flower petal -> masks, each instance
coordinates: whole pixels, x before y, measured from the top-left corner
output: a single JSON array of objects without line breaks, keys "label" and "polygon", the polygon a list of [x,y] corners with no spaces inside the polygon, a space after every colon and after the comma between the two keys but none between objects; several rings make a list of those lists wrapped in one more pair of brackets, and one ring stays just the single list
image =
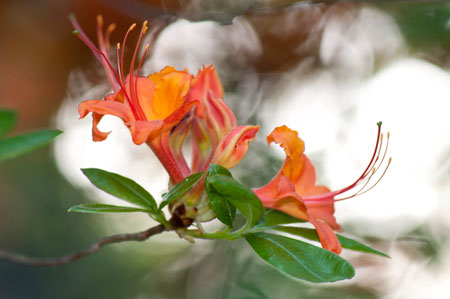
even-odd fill
[{"label": "flower petal", "polygon": [[198,104],[199,103],[197,101],[189,102],[189,103],[184,104],[175,110],[171,115],[164,119],[164,129],[165,131],[169,130],[174,126],[178,124],[186,115],[194,105]]},{"label": "flower petal", "polygon": [[92,112],[93,122],[92,132],[94,141],[102,141],[106,139],[110,132],[103,132],[99,130],[97,126],[103,116],[107,114],[112,115],[119,117],[124,121],[128,121],[133,119],[131,112],[127,106],[123,104],[118,102],[114,102],[110,96],[112,95],[106,97],[107,101],[101,100],[90,100],[84,101],[78,106],[80,118],[84,118],[89,112]]},{"label": "flower petal", "polygon": [[152,116],[148,119],[164,119],[168,117],[185,102],[184,96],[188,93],[192,75],[185,71],[177,71],[172,67],[167,67],[158,73],[153,74],[148,77],[155,84],[153,92],[153,96],[151,104],[151,111],[147,111],[145,112]]},{"label": "flower petal", "polygon": [[291,129],[286,126],[281,126],[275,128],[272,132],[267,138],[268,143],[274,142],[280,145],[284,149],[286,154],[286,158],[282,168],[282,170],[287,177],[293,182],[297,181],[303,170],[304,160],[304,152],[305,146],[303,141],[298,136],[297,131]]},{"label": "flower petal", "polygon": [[137,145],[148,142],[160,135],[163,129],[163,120],[154,120],[152,121],[141,121],[127,122],[126,125],[129,129],[134,143]]},{"label": "flower petal", "polygon": [[337,254],[340,254],[342,250],[342,247],[336,235],[332,229],[328,224],[323,222],[319,220],[314,219],[313,217],[309,217],[308,221],[314,225],[315,227],[321,243],[322,247],[333,252]]},{"label": "flower petal", "polygon": [[81,102],[78,108],[80,116],[80,118],[84,118],[89,112],[93,112],[104,115],[113,115],[121,118],[125,122],[134,120],[131,110],[126,106],[120,102],[99,100],[87,100],[82,102]]},{"label": "flower petal", "polygon": [[[197,75],[192,81],[192,83],[186,98],[189,101],[204,101],[210,92],[214,98],[223,99],[223,88],[221,83],[216,73],[214,66],[211,65],[206,67],[199,71]],[[200,105],[196,110],[197,116],[205,119],[207,112],[205,111],[206,107],[204,105]]]},{"label": "flower petal", "polygon": [[258,126],[238,126],[228,133],[226,137],[221,141],[216,150],[212,163],[217,164],[229,169],[237,165],[245,155],[248,149],[248,143],[254,140],[254,138],[259,128]]},{"label": "flower petal", "polygon": [[103,132],[99,130],[97,126],[103,116],[103,114],[101,114],[93,112],[92,115],[93,120],[92,133],[93,137],[93,141],[101,141],[105,140],[110,133],[111,132]]}]

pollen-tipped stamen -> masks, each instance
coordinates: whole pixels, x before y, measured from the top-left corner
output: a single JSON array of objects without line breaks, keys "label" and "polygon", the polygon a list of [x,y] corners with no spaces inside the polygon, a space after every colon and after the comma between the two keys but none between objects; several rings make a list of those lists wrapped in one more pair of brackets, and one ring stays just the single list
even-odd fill
[{"label": "pollen-tipped stamen", "polygon": [[120,63],[118,67],[120,68],[121,79],[124,84],[125,84],[123,67],[124,63],[124,55],[126,44],[126,43],[128,36],[132,30],[136,27],[136,23],[133,23],[129,28],[126,33],[123,40],[122,45],[122,49],[121,54]]},{"label": "pollen-tipped stamen", "polygon": [[[102,64],[106,71],[111,70],[111,71],[117,82],[117,83],[124,92],[125,97],[127,100],[134,115],[137,116],[136,112],[132,104],[131,100],[128,96],[123,85],[120,77],[117,73],[114,68],[111,64],[108,57],[94,45],[84,32],[74,17],[71,17],[72,24],[76,30],[73,32],[83,43],[87,45],[96,57]],[[113,87],[114,89],[114,84]]]},{"label": "pollen-tipped stamen", "polygon": [[[366,188],[373,176],[381,167],[385,159],[389,144],[390,134],[391,133],[387,132],[386,140],[387,139],[386,145],[384,149],[383,156],[377,166],[376,163],[379,159],[382,147],[382,142],[383,134],[381,134],[380,145],[377,155],[377,156],[370,170],[371,172],[370,176],[366,179],[366,178],[362,179],[359,183],[365,181],[365,182],[362,188],[361,188],[356,192],[352,195],[344,197],[344,198],[335,199],[335,201],[340,201],[348,199],[365,193],[370,190],[376,185],[377,185],[386,172],[391,162],[392,158],[389,158],[389,159],[388,163],[379,179],[372,186],[367,189]],[[345,192],[340,193],[341,194]]]},{"label": "pollen-tipped stamen", "polygon": [[[358,185],[366,179],[369,174],[373,172],[373,169],[378,169],[378,167],[375,168],[375,164],[378,159],[382,142],[381,126],[381,122],[377,123],[378,126],[377,139],[374,151],[371,159],[368,165],[362,174],[358,179],[348,186],[338,190],[320,194],[308,196],[303,199],[306,200],[310,200],[314,201],[315,200],[334,199],[335,196],[342,194],[352,189]],[[336,199],[339,201],[344,199]],[[370,180],[371,174],[368,179]]]},{"label": "pollen-tipped stamen", "polygon": [[138,73],[136,76],[134,84],[133,83],[133,79],[136,56],[138,51],[141,44],[142,38],[146,32],[148,28],[147,25],[148,21],[144,21],[139,35],[138,41],[136,45],[134,53],[131,61],[129,74],[130,78],[129,77],[130,83],[130,91],[132,95],[132,98],[135,99],[136,103],[135,104],[138,109],[137,109],[142,119],[145,119],[145,115],[139,103],[141,103],[139,101],[137,89],[137,81]]}]

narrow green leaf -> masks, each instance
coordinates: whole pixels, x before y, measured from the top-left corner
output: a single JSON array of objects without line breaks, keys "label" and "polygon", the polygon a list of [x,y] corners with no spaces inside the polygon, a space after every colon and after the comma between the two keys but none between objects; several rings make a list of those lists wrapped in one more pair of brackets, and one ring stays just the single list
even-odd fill
[{"label": "narrow green leaf", "polygon": [[169,192],[164,195],[163,200],[160,204],[159,209],[160,210],[173,201],[179,198],[192,188],[202,177],[204,174],[204,172],[200,172],[187,177],[179,183],[172,188]]},{"label": "narrow green leaf", "polygon": [[[390,258],[387,254],[376,250],[355,240],[342,236],[337,234],[337,237],[343,248],[350,249],[356,251],[364,252]],[[314,241],[320,241],[315,229],[306,228],[298,227],[287,227],[279,226],[277,227],[272,227],[271,229],[284,232],[305,238]]]},{"label": "narrow green leaf", "polygon": [[149,213],[149,210],[145,209],[138,208],[132,207],[118,206],[106,204],[93,203],[89,203],[87,204],[82,204],[71,207],[68,211],[69,212],[92,213],[121,213],[138,212],[142,212]]},{"label": "narrow green leaf", "polygon": [[205,187],[208,197],[209,204],[211,208],[214,212],[218,220],[230,227],[232,227],[236,214],[236,209],[225,197],[218,193],[210,186],[209,179],[215,175],[223,175],[231,177],[231,173],[225,168],[219,165],[214,164],[210,164],[206,180],[206,187]]},{"label": "narrow green leaf", "polygon": [[6,136],[7,134],[11,132],[15,125],[17,120],[16,117],[16,113],[12,110],[0,110],[0,139]]},{"label": "narrow green leaf", "polygon": [[88,169],[82,169],[82,171],[95,186],[100,189],[118,198],[141,207],[148,209],[153,215],[159,214],[156,202],[150,193],[149,193],[141,186],[129,178],[110,172],[100,169],[90,168]]},{"label": "narrow green leaf", "polygon": [[329,251],[298,240],[278,235],[263,233],[252,233],[245,236],[246,240],[261,258],[283,273],[293,277],[312,282],[330,282],[352,278],[355,273],[353,266],[347,261],[335,254]]},{"label": "narrow green leaf", "polygon": [[294,217],[280,211],[271,209],[267,209],[262,219],[258,222],[257,227],[268,227],[280,225],[285,224],[305,222],[305,221]]},{"label": "narrow green leaf", "polygon": [[251,189],[241,184],[229,176],[223,175],[213,175],[208,180],[208,184],[214,191],[216,193],[225,197],[232,205],[236,207],[247,220],[248,223],[252,226],[256,224],[263,216],[265,211],[261,202]]},{"label": "narrow green leaf", "polygon": [[47,144],[62,132],[58,130],[44,130],[16,136],[1,140],[0,141],[0,161],[18,156],[34,150],[39,148]]}]

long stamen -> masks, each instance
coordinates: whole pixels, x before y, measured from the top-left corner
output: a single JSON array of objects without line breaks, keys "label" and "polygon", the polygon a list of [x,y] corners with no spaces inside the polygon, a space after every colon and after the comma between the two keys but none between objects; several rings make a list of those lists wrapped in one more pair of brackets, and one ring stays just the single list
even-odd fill
[{"label": "long stamen", "polygon": [[[377,169],[379,167],[376,167],[377,162],[379,159],[381,151],[383,144],[383,137],[384,137],[383,133],[381,133],[380,138],[380,142],[377,154],[375,159],[371,167],[366,174],[366,177],[373,169]],[[383,162],[380,162],[380,166],[381,164]]]},{"label": "long stamen", "polygon": [[351,184],[344,188],[335,191],[331,191],[331,192],[308,196],[303,199],[307,200],[320,200],[333,198],[337,195],[341,194],[347,191],[352,189],[364,180],[367,176],[372,170],[374,164],[373,164],[377,156],[377,152],[379,152],[379,148],[381,137],[381,122],[376,123],[378,127],[377,138],[377,142],[376,142],[374,151],[369,163],[364,171],[360,177],[355,181]]},{"label": "long stamen", "polygon": [[[387,140],[386,145],[384,149],[383,155],[378,165],[376,167],[376,163],[379,158],[381,151],[382,145],[382,138],[380,143],[380,147],[376,158],[374,164],[371,169],[371,173],[369,177],[365,182],[362,188],[356,192],[352,195],[343,198],[337,199],[335,199],[335,201],[339,201],[351,198],[365,193],[369,190],[370,190],[376,185],[377,185],[386,172],[391,162],[392,158],[389,158],[388,164],[385,169],[383,173],[376,183],[367,189],[365,189],[369,183],[374,174],[380,169],[385,159],[388,149],[389,141],[390,137],[390,133],[388,131],[387,136]],[[383,136],[384,135],[381,135],[381,139]]]},{"label": "long stamen", "polygon": [[[148,52],[149,50],[150,45],[148,44],[147,44],[144,50],[144,52],[142,56],[139,64],[137,70],[136,74],[136,78],[138,78],[139,76],[140,70],[143,63],[144,58]],[[136,95],[139,104],[140,103],[139,100],[138,96],[137,89],[138,80],[136,79],[134,84],[134,88],[136,93]],[[143,111],[141,106],[139,105],[139,107],[144,119],[146,118],[144,111]],[[130,83],[131,85],[131,82]]]},{"label": "long stamen", "polygon": [[137,76],[138,78],[137,74],[135,79],[134,77],[134,85],[133,82],[133,76],[135,64],[136,57],[142,40],[143,35],[145,34],[148,28],[147,25],[147,21],[144,21],[139,36],[131,62],[130,67],[129,77],[130,85],[130,91],[132,95],[132,98],[135,99],[135,104],[139,113],[141,114],[142,119],[145,119],[145,115],[141,108],[138,96],[137,87]]},{"label": "long stamen", "polygon": [[105,45],[104,44],[103,27],[103,18],[101,15],[97,15],[97,36],[99,45],[101,50],[103,51],[105,49],[103,49]]},{"label": "long stamen", "polygon": [[106,30],[104,38],[106,47],[109,48],[110,46],[110,37],[112,32],[116,29],[116,25],[115,23],[111,23],[110,25],[109,23],[107,30]]},{"label": "long stamen", "polygon": [[364,190],[371,180],[371,179],[376,172],[377,170],[376,168],[372,168],[372,170],[370,176],[366,179],[364,184],[358,191],[351,195],[343,198],[335,199],[333,200],[336,201],[340,201],[355,197],[356,196],[362,191]]},{"label": "long stamen", "polygon": [[144,52],[142,56],[141,57],[140,62],[137,69],[136,76],[137,77],[139,76],[140,70],[143,63],[144,58],[147,54],[148,53],[150,48],[150,44],[147,44],[144,50]]},{"label": "long stamen", "polygon": [[70,18],[75,29],[76,28],[73,32],[80,40],[88,46],[97,58],[102,64],[105,63],[105,71],[109,68],[117,81],[125,96],[136,118],[137,114],[132,104],[130,99],[127,94],[124,86],[119,75],[117,73],[111,64],[108,57],[103,52],[98,49],[94,45],[83,31],[74,17]]},{"label": "long stamen", "polygon": [[[104,53],[104,54],[108,59],[109,60],[108,50],[110,45],[109,44],[109,37],[111,33],[115,28],[115,24],[110,24],[107,29],[107,30],[104,36],[103,33],[103,25],[104,23],[103,18],[101,15],[97,15],[97,33],[99,48],[100,51]],[[109,67],[104,67],[106,72],[107,77],[114,91],[114,92],[118,92],[119,88],[119,84],[116,81]],[[101,63],[105,66],[103,62]]]},{"label": "long stamen", "polygon": [[121,54],[120,67],[121,77],[123,84],[125,84],[123,67],[124,63],[124,55],[126,43],[128,36],[132,30],[136,27],[136,23],[135,23],[130,26],[125,35],[122,45],[122,50]]},{"label": "long stamen", "polygon": [[390,157],[388,161],[388,163],[385,169],[380,177],[375,183],[375,184],[370,187],[362,192],[361,192],[355,195],[361,195],[367,192],[376,186],[381,180],[384,176],[388,169],[392,161],[392,157]]}]

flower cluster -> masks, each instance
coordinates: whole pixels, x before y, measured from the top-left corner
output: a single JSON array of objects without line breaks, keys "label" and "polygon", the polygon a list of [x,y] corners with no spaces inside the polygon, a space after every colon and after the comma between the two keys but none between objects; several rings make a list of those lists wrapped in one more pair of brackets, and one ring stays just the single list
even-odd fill
[{"label": "flower cluster", "polygon": [[[109,55],[110,49],[109,38],[115,26],[111,25],[103,32],[103,19],[98,17],[98,47],[94,45],[80,27],[76,20],[72,19],[76,34],[92,51],[103,66],[113,91],[103,99],[86,100],[79,105],[79,112],[81,119],[91,112],[93,119],[93,141],[102,141],[109,135],[96,127],[104,115],[113,115],[121,118],[130,131],[134,144],[147,144],[162,164],[170,177],[170,185],[173,186],[192,174],[207,170],[210,164],[217,164],[229,169],[237,165],[245,155],[258,130],[258,126],[246,125],[238,126],[235,116],[223,99],[224,95],[223,88],[213,66],[203,67],[195,77],[186,70],[178,70],[169,66],[159,72],[145,76],[139,74],[145,56],[149,49],[149,44],[138,61],[138,54],[143,37],[147,30],[147,23],[143,22],[127,76],[124,69],[124,50],[128,36],[137,25],[132,25],[127,32],[122,43],[116,46],[117,67],[114,67]],[[334,217],[334,202],[341,199],[334,198],[365,182],[365,187],[379,165],[375,166],[380,153],[382,136],[379,128],[375,152],[367,168],[357,181],[345,188],[333,192],[323,186],[316,186],[314,167],[304,153],[304,143],[298,136],[297,132],[282,126],[274,129],[267,139],[269,143],[274,142],[280,144],[286,152],[286,159],[279,173],[266,186],[253,190],[266,208],[277,209],[300,219],[308,221],[315,226],[323,247],[336,253],[340,253],[341,246],[334,232],[340,229]],[[170,209],[173,217],[177,219],[177,224],[187,228],[194,221],[200,222],[212,219],[215,215],[209,207],[204,178],[186,194],[171,204]],[[190,145],[192,150],[192,160],[187,162],[182,148]]]}]

